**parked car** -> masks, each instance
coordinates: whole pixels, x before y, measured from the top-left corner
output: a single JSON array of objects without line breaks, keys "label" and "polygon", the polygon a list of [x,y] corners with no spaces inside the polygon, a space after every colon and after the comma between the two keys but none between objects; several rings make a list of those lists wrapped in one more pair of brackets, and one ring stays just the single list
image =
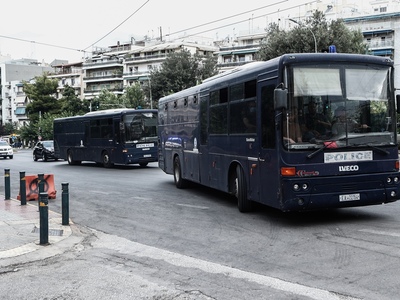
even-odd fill
[{"label": "parked car", "polygon": [[13,150],[11,146],[4,140],[0,140],[0,156],[4,158],[10,157],[8,158],[13,159]]},{"label": "parked car", "polygon": [[33,160],[36,161],[41,158],[43,161],[47,161],[49,159],[53,159],[57,160],[57,159],[54,155],[54,144],[53,140],[47,140],[43,141],[39,141],[34,147],[33,152]]}]

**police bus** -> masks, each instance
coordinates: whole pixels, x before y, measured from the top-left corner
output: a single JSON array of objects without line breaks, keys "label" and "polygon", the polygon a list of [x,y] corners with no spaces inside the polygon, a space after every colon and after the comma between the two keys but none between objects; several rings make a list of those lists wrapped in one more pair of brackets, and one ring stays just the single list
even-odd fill
[{"label": "police bus", "polygon": [[158,157],[157,152],[157,110],[141,109],[112,109],[92,112],[79,116],[54,119],[54,139],[55,157],[67,160],[70,165],[79,164],[83,161],[92,161],[101,164],[105,167],[110,167],[116,164],[128,165],[129,164],[138,164],[145,167],[149,162],[156,162]]},{"label": "police bus", "polygon": [[196,86],[159,99],[158,117],[159,151],[159,166],[166,174],[173,174],[176,187],[183,188],[191,181],[231,194],[237,198],[238,208],[242,212],[251,210],[255,201],[284,211],[295,211],[372,205],[392,202],[400,198],[399,167],[396,127],[396,110],[394,90],[393,61],[387,58],[365,55],[330,53],[287,54],[268,61],[251,63],[215,76]]}]

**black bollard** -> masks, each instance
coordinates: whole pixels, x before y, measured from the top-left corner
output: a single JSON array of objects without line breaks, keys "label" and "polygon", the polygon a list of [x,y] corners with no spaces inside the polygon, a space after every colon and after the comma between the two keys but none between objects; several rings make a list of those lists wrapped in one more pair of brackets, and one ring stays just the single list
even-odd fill
[{"label": "black bollard", "polygon": [[62,183],[62,225],[69,225],[69,192],[68,183]]},{"label": "black bollard", "polygon": [[5,200],[10,200],[10,169],[5,169],[4,179],[5,187]]},{"label": "black bollard", "polygon": [[26,172],[22,171],[20,173],[20,197],[21,205],[26,205],[26,182],[25,173]]},{"label": "black bollard", "polygon": [[39,194],[39,204],[40,224],[40,245],[48,245],[49,228],[48,227],[48,194],[44,192]]},{"label": "black bollard", "polygon": [[37,181],[38,189],[38,207],[40,206],[39,195],[44,192],[44,174],[38,174],[38,183]]}]

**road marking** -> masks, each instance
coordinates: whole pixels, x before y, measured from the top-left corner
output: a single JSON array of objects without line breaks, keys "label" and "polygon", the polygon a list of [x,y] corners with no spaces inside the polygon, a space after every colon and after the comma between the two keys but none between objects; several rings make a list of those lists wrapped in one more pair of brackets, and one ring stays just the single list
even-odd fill
[{"label": "road marking", "polygon": [[397,233],[385,231],[381,231],[370,229],[363,229],[359,230],[359,231],[367,233],[371,233],[373,234],[389,236],[396,237],[400,237],[400,233]]},{"label": "road marking", "polygon": [[357,298],[303,285],[286,281],[281,279],[250,272],[203,260],[191,257],[177,253],[127,240],[127,239],[107,234],[93,230],[99,238],[94,244],[100,247],[104,247],[125,254],[148,258],[155,260],[162,260],[174,266],[200,270],[206,273],[214,274],[246,280],[271,288],[281,291],[318,300],[322,299],[327,300],[357,300]]},{"label": "road marking", "polygon": [[205,209],[209,209],[209,207],[203,206],[190,205],[186,204],[177,203],[176,205],[186,207],[192,208]]}]

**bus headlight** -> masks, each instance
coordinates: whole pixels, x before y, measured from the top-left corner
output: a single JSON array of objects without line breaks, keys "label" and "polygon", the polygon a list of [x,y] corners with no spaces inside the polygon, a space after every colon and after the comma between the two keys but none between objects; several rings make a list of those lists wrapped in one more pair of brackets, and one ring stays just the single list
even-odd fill
[{"label": "bus headlight", "polygon": [[300,185],[296,183],[293,185],[293,189],[296,191],[299,191],[300,189]]}]

